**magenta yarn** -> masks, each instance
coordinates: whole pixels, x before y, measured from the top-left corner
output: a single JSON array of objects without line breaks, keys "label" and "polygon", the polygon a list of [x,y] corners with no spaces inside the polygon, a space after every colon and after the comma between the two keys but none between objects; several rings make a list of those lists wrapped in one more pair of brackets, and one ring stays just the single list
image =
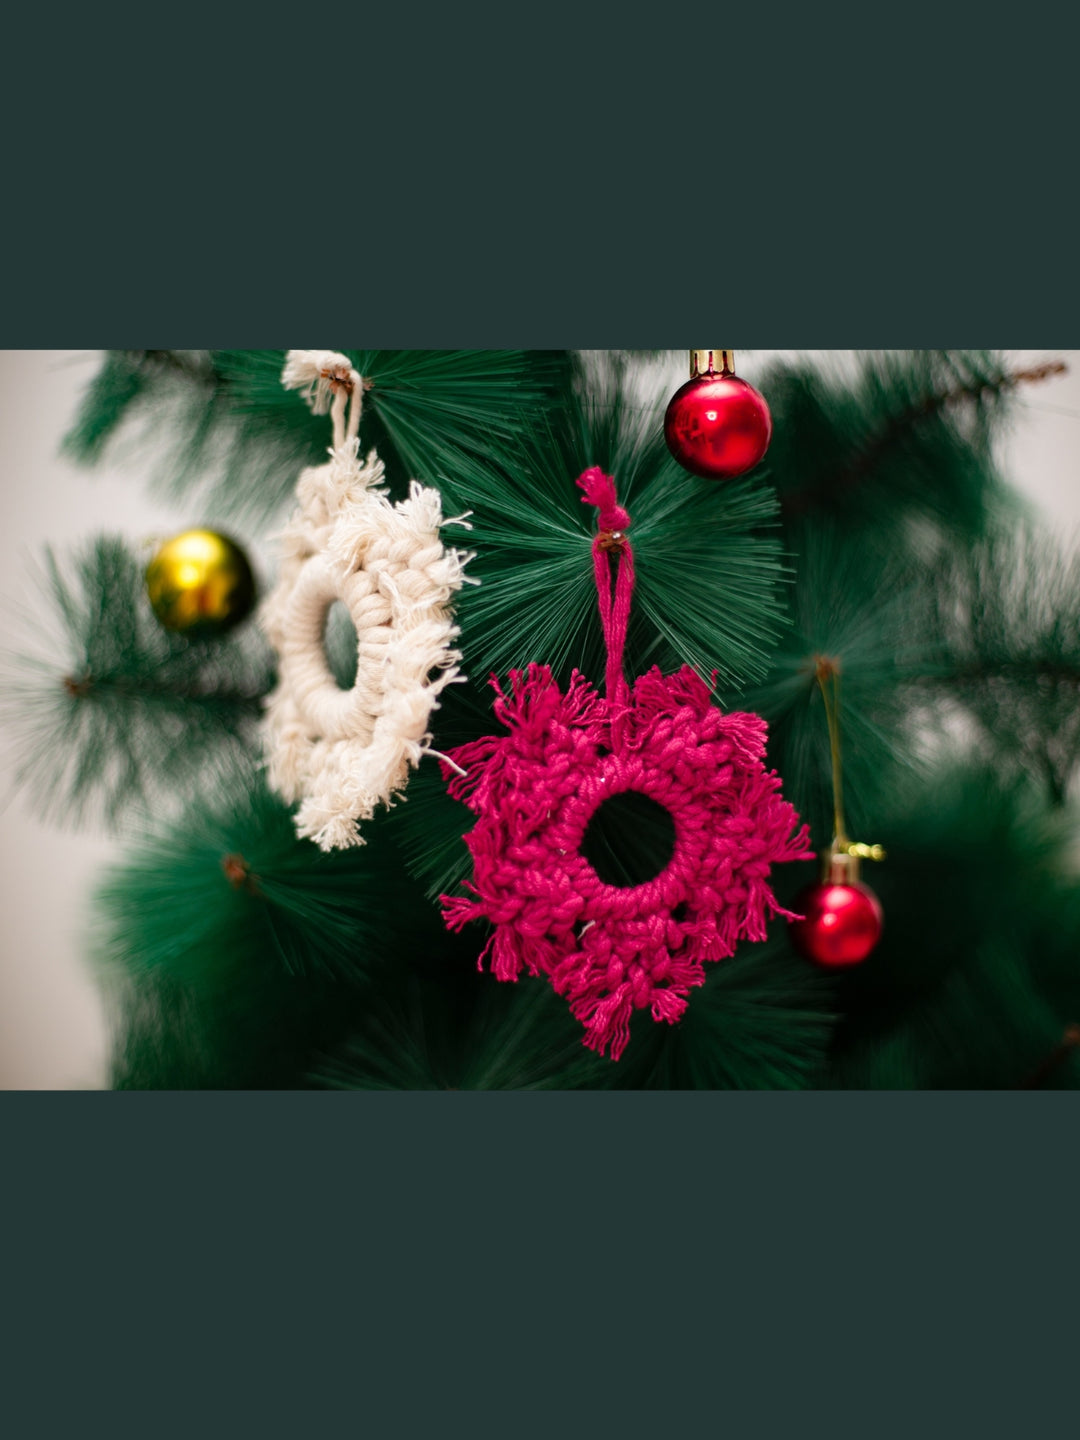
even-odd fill
[{"label": "magenta yarn", "polygon": [[[614,482],[594,467],[577,482],[601,514],[594,550],[601,616],[608,650],[607,693],[603,697],[576,671],[564,694],[547,665],[511,672],[508,693],[493,676],[495,714],[509,732],[460,746],[448,756],[464,775],[443,766],[451,792],[480,817],[465,839],[474,860],[468,896],[441,897],[445,922],[454,931],[475,919],[488,919],[495,929],[480,957],[499,980],[515,981],[523,972],[546,976],[585,1027],[585,1045],[617,1061],[626,1046],[633,1011],[648,1008],[654,1020],[674,1023],[685,1012],[689,990],[705,982],[704,963],[732,956],[740,939],[764,940],[769,916],[790,914],[779,906],[768,883],[772,863],[811,858],[807,829],[780,795],[780,778],[763,767],[767,724],[757,715],[719,711],[705,682],[688,667],[666,677],[656,667],[628,687],[621,670],[633,577],[632,551],[623,533],[630,519],[616,504]],[[634,790],[665,806],[674,820],[675,842],[670,864],[654,879],[628,889],[604,883],[580,850],[590,820],[605,799]],[[612,596],[609,554],[619,560]]]}]

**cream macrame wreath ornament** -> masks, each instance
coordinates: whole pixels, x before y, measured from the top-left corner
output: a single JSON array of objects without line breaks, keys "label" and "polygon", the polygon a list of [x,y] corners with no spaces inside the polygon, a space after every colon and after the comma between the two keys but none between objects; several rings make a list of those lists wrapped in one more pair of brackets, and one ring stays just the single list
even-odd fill
[{"label": "cream macrame wreath ornament", "polygon": [[[266,704],[265,731],[269,783],[287,802],[301,802],[295,820],[297,832],[327,850],[363,844],[358,826],[406,786],[409,771],[430,748],[429,718],[442,688],[459,677],[450,597],[462,586],[468,555],[441,544],[440,527],[466,519],[443,520],[439,492],[412,481],[408,498],[392,504],[380,486],[385,468],[373,450],[360,461],[358,435],[364,382],[345,356],[333,352],[289,350],[281,381],[286,388],[303,390],[315,414],[332,414],[333,442],[328,463],[302,472],[296,489],[299,506],[283,532],[281,577],[262,607],[263,627],[279,655],[279,683]],[[329,668],[323,646],[327,614],[337,600],[346,605],[359,641],[356,680],[351,689],[340,689]]]}]

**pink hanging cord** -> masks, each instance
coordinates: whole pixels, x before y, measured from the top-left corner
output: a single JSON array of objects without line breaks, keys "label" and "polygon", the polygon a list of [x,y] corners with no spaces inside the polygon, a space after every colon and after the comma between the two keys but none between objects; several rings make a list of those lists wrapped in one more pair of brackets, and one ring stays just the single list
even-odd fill
[{"label": "pink hanging cord", "polygon": [[[618,504],[613,477],[605,475],[599,467],[594,466],[584,472],[575,483],[583,492],[583,502],[598,507],[599,528],[592,547],[599,608],[607,655],[605,684],[607,700],[612,707],[614,729],[621,731],[621,720],[629,699],[629,691],[623,670],[623,659],[635,577],[632,546],[625,532],[630,523],[630,514]],[[613,595],[610,561],[612,551],[618,556]]]}]

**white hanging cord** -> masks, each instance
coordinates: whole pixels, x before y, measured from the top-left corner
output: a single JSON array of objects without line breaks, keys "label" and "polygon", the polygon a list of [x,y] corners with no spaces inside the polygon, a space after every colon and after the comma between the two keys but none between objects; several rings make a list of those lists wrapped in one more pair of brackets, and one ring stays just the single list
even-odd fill
[{"label": "white hanging cord", "polygon": [[[331,413],[333,428],[333,448],[338,450],[357,437],[362,410],[363,379],[343,354],[324,350],[289,350],[281,379],[285,389],[300,389],[315,415]],[[349,405],[348,424],[346,428],[346,409]]]}]

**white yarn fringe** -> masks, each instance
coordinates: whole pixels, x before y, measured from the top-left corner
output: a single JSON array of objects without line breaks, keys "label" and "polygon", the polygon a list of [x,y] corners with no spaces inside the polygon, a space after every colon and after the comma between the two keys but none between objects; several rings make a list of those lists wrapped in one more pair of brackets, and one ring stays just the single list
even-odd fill
[{"label": "white yarn fringe", "polygon": [[[439,492],[412,481],[408,498],[392,505],[381,486],[385,468],[373,450],[361,462],[357,435],[363,382],[344,356],[328,351],[289,351],[282,379],[288,388],[304,388],[315,413],[333,412],[335,441],[326,464],[303,471],[296,487],[299,506],[282,534],[282,566],[278,583],[263,603],[260,619],[279,656],[279,683],[269,698],[263,726],[269,783],[287,801],[298,804],[296,831],[328,851],[364,843],[358,826],[405,789],[409,772],[431,748],[430,717],[443,687],[461,678],[450,603],[465,581],[464,566],[472,556],[441,544],[441,526],[466,521],[443,519]],[[326,614],[336,599],[346,604],[358,636],[358,668],[353,689],[341,691],[329,670],[323,647]],[[351,397],[350,421],[345,429],[345,402]]]}]

